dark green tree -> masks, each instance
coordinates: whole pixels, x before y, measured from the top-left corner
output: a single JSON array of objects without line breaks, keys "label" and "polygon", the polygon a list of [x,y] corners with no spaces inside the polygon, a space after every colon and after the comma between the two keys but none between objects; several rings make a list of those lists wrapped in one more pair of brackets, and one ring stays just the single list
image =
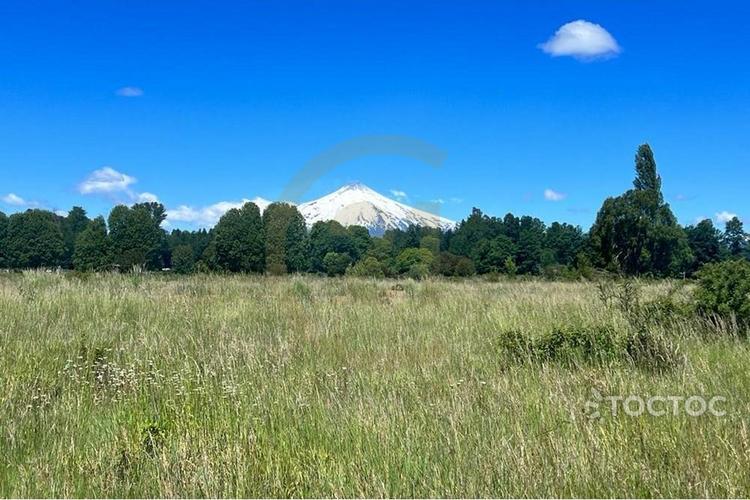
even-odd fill
[{"label": "dark green tree", "polygon": [[618,197],[606,199],[590,232],[590,246],[597,265],[610,270],[632,275],[650,274],[659,276],[678,275],[688,270],[692,262],[692,257],[685,233],[678,224],[668,204],[663,203],[660,177],[656,174],[655,165],[650,148],[642,145],[636,158],[636,173],[635,188]]},{"label": "dark green tree", "polygon": [[108,223],[112,248],[113,262],[124,271],[137,267],[149,269],[159,269],[163,266],[162,255],[166,239],[166,235],[161,227],[166,215],[163,205],[156,203],[140,203],[129,207],[122,205],[114,207],[110,213]]},{"label": "dark green tree", "polygon": [[320,221],[315,223],[310,232],[310,266],[312,271],[317,272],[327,272],[323,260],[328,253],[347,254],[353,262],[358,256],[358,250],[355,243],[350,234],[341,224],[334,220],[324,222]]},{"label": "dark green tree", "polygon": [[566,223],[553,222],[546,230],[544,247],[551,250],[555,263],[566,266],[573,265],[577,256],[583,249],[585,240],[583,233],[580,227],[571,225]]},{"label": "dark green tree", "polygon": [[519,234],[517,255],[515,260],[518,266],[518,272],[526,274],[536,274],[540,272],[542,265],[542,261],[545,233],[545,225],[541,220],[528,216],[524,216],[520,218],[519,229]]},{"label": "dark green tree", "polygon": [[6,240],[8,224],[8,217],[4,213],[0,211],[0,268],[8,267],[9,264],[7,258],[7,244]]},{"label": "dark green tree", "polygon": [[748,245],[748,236],[744,231],[743,222],[736,216],[726,222],[723,238],[723,242],[731,256],[735,257],[743,255],[747,249]]},{"label": "dark green tree", "polygon": [[288,273],[287,258],[288,245],[296,243],[293,239],[288,238],[290,225],[301,216],[301,215],[296,207],[285,203],[272,203],[265,210],[263,214],[263,221],[265,241],[266,271],[271,274],[279,275]]},{"label": "dark green tree", "polygon": [[112,264],[112,259],[111,244],[104,218],[100,216],[89,222],[84,230],[80,232],[76,240],[72,261],[73,267],[78,270],[85,271],[99,271],[108,269]]},{"label": "dark green tree", "polygon": [[303,216],[297,211],[288,223],[286,234],[286,263],[287,271],[293,273],[299,273],[308,271],[310,267],[309,255],[310,253],[310,243],[305,220]]},{"label": "dark green tree", "polygon": [[367,228],[357,225],[351,225],[346,228],[356,250],[356,255],[352,257],[354,261],[358,260],[363,256],[364,256],[371,246],[371,237]]},{"label": "dark green tree", "polygon": [[64,236],[65,252],[63,259],[64,263],[63,266],[69,268],[73,265],[72,261],[75,248],[75,244],[79,235],[86,229],[90,221],[84,209],[78,206],[74,206],[63,219],[61,217],[61,228]]},{"label": "dark green tree", "polygon": [[657,172],[656,164],[652,150],[648,144],[642,144],[638,149],[635,159],[636,177],[634,181],[634,188],[637,190],[654,192],[659,194],[661,199],[661,179]]},{"label": "dark green tree", "polygon": [[175,248],[172,253],[172,269],[179,274],[189,274],[194,271],[195,259],[193,248],[188,245],[180,245]]},{"label": "dark green tree", "polygon": [[688,242],[694,258],[693,264],[691,268],[691,273],[699,270],[703,265],[721,260],[722,253],[721,234],[719,230],[715,228],[711,220],[706,219],[693,226],[688,226],[685,230]]},{"label": "dark green tree", "polygon": [[229,210],[220,220],[215,229],[215,238],[216,260],[221,269],[233,272],[263,272],[265,263],[265,240],[262,220],[257,206],[253,203],[246,203],[242,208]]},{"label": "dark green tree", "polygon": [[48,211],[35,209],[21,213],[13,214],[8,221],[6,240],[6,245],[10,266],[14,268],[33,268],[62,266],[65,248],[62,232],[54,214]]},{"label": "dark green tree", "polygon": [[330,276],[339,276],[344,274],[352,261],[350,255],[346,253],[329,252],[324,256],[323,263],[324,271]]}]

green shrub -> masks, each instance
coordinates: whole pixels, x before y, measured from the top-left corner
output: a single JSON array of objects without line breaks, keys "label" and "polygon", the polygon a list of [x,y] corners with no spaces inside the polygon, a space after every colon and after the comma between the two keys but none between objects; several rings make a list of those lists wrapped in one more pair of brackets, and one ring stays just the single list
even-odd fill
[{"label": "green shrub", "polygon": [[339,276],[344,274],[351,263],[351,258],[347,253],[328,252],[323,259],[323,263],[326,273],[330,276]]},{"label": "green shrub", "polygon": [[750,262],[743,260],[732,260],[719,263],[705,265],[698,273],[698,285],[695,296],[698,311],[704,315],[715,316],[728,319],[735,318],[739,323],[746,324],[750,323]]},{"label": "green shrub", "polygon": [[538,337],[531,337],[517,331],[511,331],[505,332],[500,336],[499,345],[504,354],[516,361],[556,362],[601,362],[624,357],[625,353],[621,340],[623,336],[609,326],[582,327],[576,326],[565,326],[556,328]]},{"label": "green shrub", "polygon": [[191,274],[194,270],[195,262],[193,249],[188,245],[180,245],[175,248],[172,254],[172,267],[174,271],[180,274]]},{"label": "green shrub", "polygon": [[382,265],[376,258],[368,256],[358,262],[347,270],[346,274],[352,276],[361,277],[384,278],[385,274]]}]

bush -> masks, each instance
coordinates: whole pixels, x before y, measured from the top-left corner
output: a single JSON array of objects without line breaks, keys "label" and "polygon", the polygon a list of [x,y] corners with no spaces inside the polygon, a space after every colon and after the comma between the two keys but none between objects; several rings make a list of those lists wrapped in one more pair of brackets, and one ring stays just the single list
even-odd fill
[{"label": "bush", "polygon": [[192,248],[187,245],[180,245],[175,248],[172,254],[172,266],[175,272],[182,274],[189,274],[193,272],[195,263],[194,254]]},{"label": "bush", "polygon": [[742,325],[750,323],[750,262],[743,260],[731,260],[719,263],[705,265],[698,273],[698,286],[695,294],[697,310],[702,314],[716,316],[727,319],[735,318]]},{"label": "bush", "polygon": [[412,279],[417,280],[421,280],[429,276],[430,272],[429,268],[427,264],[420,263],[416,263],[411,266],[407,271],[406,276]]},{"label": "bush", "polygon": [[383,267],[379,261],[373,257],[368,256],[358,262],[347,270],[346,274],[351,276],[360,277],[383,278],[385,275]]},{"label": "bush", "polygon": [[328,252],[323,259],[323,265],[326,272],[329,276],[339,276],[344,274],[351,263],[351,258],[347,253]]},{"label": "bush", "polygon": [[662,372],[678,365],[680,358],[676,348],[664,338],[645,330],[634,333],[619,332],[612,327],[607,325],[586,327],[568,325],[556,328],[538,337],[532,337],[514,330],[505,332],[499,337],[498,344],[501,352],[511,360],[517,362],[533,362],[540,363],[555,362],[565,364],[590,363],[607,363],[618,360],[622,362],[631,363],[639,368],[657,372]]},{"label": "bush", "polygon": [[499,342],[500,348],[512,359],[518,361],[525,361],[548,362],[554,361],[571,362],[601,362],[625,356],[625,352],[620,341],[622,337],[612,328],[607,326],[583,327],[569,325],[557,328],[536,338],[527,336],[516,331],[509,331],[501,335]]}]

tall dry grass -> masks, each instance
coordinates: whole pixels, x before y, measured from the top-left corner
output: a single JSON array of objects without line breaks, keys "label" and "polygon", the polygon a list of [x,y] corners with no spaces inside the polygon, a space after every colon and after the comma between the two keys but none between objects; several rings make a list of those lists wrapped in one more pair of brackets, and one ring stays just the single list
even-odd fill
[{"label": "tall dry grass", "polygon": [[[616,334],[631,328],[624,314],[600,302],[595,285],[582,283],[506,282],[403,282],[313,278],[97,276],[83,281],[71,276],[31,273],[0,276],[0,496],[274,496],[437,496],[748,496],[750,492],[750,353],[746,342],[730,336],[706,336],[698,322],[679,320],[657,326],[680,362],[663,371],[648,370],[624,356],[588,359],[514,361],[503,353],[501,337],[510,330],[536,339],[557,328],[607,327]],[[583,410],[593,388],[604,394],[725,395],[727,416],[611,416],[590,420]],[[653,285],[647,293],[659,294],[663,285]]]}]

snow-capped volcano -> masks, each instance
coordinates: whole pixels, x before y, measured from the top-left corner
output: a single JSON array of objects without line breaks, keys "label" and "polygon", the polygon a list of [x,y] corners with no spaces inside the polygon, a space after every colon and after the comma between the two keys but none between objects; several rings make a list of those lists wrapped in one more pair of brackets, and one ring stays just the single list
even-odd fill
[{"label": "snow-capped volcano", "polygon": [[372,235],[379,235],[390,229],[405,229],[412,225],[439,228],[445,230],[455,227],[455,222],[421,210],[403,204],[386,197],[360,183],[354,183],[343,186],[336,191],[315,200],[301,204],[297,207],[309,226],[319,221],[335,220],[345,226],[356,225],[365,226]]}]

